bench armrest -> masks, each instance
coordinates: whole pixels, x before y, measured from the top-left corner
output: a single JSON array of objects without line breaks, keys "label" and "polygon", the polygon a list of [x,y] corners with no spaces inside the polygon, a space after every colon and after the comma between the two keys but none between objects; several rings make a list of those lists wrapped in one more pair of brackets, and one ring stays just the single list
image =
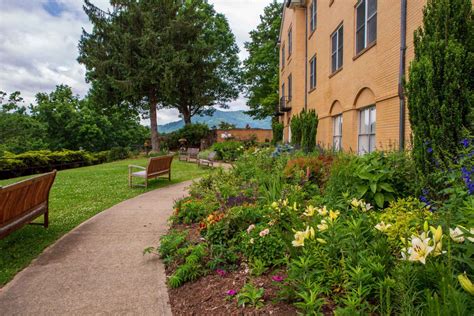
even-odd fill
[{"label": "bench armrest", "polygon": [[129,169],[136,168],[146,170],[146,167],[139,166],[135,165],[129,165],[128,167]]}]

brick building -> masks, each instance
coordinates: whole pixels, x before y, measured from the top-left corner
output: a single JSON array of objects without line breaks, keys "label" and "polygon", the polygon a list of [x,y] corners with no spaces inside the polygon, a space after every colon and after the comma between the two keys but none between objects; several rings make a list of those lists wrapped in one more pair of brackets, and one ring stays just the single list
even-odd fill
[{"label": "brick building", "polygon": [[284,141],[291,139],[290,117],[299,113],[305,108],[316,110],[319,118],[317,141],[321,146],[338,149],[349,150],[361,153],[377,149],[398,148],[408,142],[410,134],[408,117],[403,90],[399,90],[400,75],[407,72],[409,63],[414,56],[413,33],[422,23],[423,11],[426,0],[286,0],[283,6],[283,16],[280,34],[280,101],[276,113],[284,124]]}]

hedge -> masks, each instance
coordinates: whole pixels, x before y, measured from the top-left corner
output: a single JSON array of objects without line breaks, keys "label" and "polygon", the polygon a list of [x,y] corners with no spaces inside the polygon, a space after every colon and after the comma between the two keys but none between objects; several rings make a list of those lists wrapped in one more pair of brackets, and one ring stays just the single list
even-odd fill
[{"label": "hedge", "polygon": [[8,152],[3,152],[0,156],[0,179],[5,179],[27,175],[47,172],[55,169],[58,170],[68,169],[102,163],[115,160],[128,158],[130,156],[128,149],[122,148],[121,149],[115,148],[114,151],[104,151],[96,153],[91,153],[84,151],[74,151],[70,150],[54,151],[47,150],[31,151],[19,154],[15,154]]}]

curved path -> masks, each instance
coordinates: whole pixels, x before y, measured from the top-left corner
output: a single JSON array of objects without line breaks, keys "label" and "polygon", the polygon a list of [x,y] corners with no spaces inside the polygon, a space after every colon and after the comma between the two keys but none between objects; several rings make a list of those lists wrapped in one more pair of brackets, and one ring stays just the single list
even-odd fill
[{"label": "curved path", "polygon": [[13,280],[0,290],[0,315],[79,315],[102,314],[108,315],[125,314],[154,315],[171,315],[164,268],[157,256],[142,254],[144,248],[158,245],[159,237],[168,231],[167,220],[171,214],[174,201],[186,195],[190,181],[149,192],[116,205],[85,222],[64,236],[53,245],[45,250],[31,265],[19,273]]}]

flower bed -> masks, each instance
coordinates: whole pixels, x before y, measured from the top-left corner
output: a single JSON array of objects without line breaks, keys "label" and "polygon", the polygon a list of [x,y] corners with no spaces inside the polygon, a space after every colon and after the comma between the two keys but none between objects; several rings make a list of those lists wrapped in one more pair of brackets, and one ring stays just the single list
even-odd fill
[{"label": "flower bed", "polygon": [[464,172],[466,161],[440,174],[439,180],[445,183],[446,190],[430,197],[417,198],[419,192],[411,159],[408,155],[397,153],[377,153],[364,156],[323,154],[310,156],[283,150],[276,154],[270,149],[260,149],[245,154],[237,160],[232,170],[215,172],[192,186],[190,197],[177,202],[172,220],[173,230],[163,238],[157,251],[166,264],[172,306],[175,313],[217,314],[258,312],[279,314],[318,313],[343,315],[366,314],[427,314],[466,315],[474,312],[474,286],[468,281],[473,279],[474,225],[469,216],[474,210],[474,199]]}]

